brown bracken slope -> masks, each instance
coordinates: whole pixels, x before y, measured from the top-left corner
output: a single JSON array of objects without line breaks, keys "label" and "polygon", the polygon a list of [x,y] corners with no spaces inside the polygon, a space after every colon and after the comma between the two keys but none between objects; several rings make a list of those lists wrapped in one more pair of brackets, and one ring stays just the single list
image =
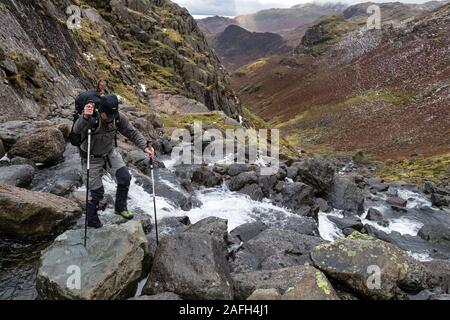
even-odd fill
[{"label": "brown bracken slope", "polygon": [[322,26],[309,29],[295,54],[264,58],[248,64],[236,72],[233,77],[233,87],[239,92],[244,105],[275,127],[281,128],[282,134],[297,147],[349,152],[360,150],[382,159],[397,159],[419,154],[426,156],[450,153],[450,6],[448,4],[432,12],[420,15],[399,25],[386,25],[380,30],[365,30],[363,25],[338,17],[329,17],[321,22]]}]

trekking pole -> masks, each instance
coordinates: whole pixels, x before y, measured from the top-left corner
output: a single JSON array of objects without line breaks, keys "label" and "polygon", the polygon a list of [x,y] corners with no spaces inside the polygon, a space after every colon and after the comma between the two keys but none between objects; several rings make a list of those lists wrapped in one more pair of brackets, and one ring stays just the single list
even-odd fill
[{"label": "trekking pole", "polygon": [[152,180],[153,199],[154,209],[155,226],[156,238],[156,242],[158,246],[159,244],[158,225],[157,221],[156,202],[155,184],[154,175],[154,164],[153,157],[150,157],[151,178]]},{"label": "trekking pole", "polygon": [[87,245],[87,232],[88,226],[87,228],[88,222],[88,213],[89,191],[90,170],[90,166],[91,146],[91,129],[89,129],[88,132],[88,137],[87,142],[88,140],[87,160],[87,169],[86,190],[86,204],[85,219],[85,223],[84,244],[85,249]]}]

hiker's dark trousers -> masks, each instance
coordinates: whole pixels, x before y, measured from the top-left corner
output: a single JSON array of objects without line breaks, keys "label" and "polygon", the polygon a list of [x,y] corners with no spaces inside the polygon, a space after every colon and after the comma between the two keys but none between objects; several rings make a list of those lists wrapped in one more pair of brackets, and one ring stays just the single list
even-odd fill
[{"label": "hiker's dark trousers", "polygon": [[[103,198],[105,190],[103,184],[103,178],[106,173],[110,174],[117,184],[117,188],[115,206],[115,211],[118,213],[127,210],[127,201],[131,178],[131,176],[122,158],[117,149],[113,149],[110,153],[103,157],[91,157],[90,168],[90,186],[89,199],[87,211],[88,217],[97,215],[99,204]],[[86,159],[82,159],[82,168],[84,172],[83,179],[86,184],[87,161]]]}]

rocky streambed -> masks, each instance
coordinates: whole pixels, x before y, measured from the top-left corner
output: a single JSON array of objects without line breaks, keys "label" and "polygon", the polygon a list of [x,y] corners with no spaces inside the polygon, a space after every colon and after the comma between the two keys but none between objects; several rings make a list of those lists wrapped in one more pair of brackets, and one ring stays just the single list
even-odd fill
[{"label": "rocky streambed", "polygon": [[[160,162],[156,171],[157,205],[161,243],[156,246],[148,160],[122,140],[121,149],[133,175],[129,205],[136,214],[135,221],[126,223],[112,214],[113,199],[107,196],[102,204],[104,229],[90,230],[87,250],[83,246],[83,222],[82,212],[85,190],[81,183],[80,160],[74,147],[53,145],[51,150],[43,150],[40,162],[18,155],[3,159],[0,169],[0,214],[2,218],[0,248],[0,299],[8,299],[328,299],[447,299],[450,269],[450,217],[448,188],[430,183],[420,187],[401,182],[389,183],[334,160],[319,157],[285,160],[275,174],[267,176],[259,174],[264,158],[257,165],[217,163],[213,165],[185,165],[163,153],[170,153],[171,146],[165,141],[159,141]],[[106,194],[114,194],[114,181],[109,177],[104,178]],[[33,138],[44,142],[47,135]],[[45,157],[52,152],[58,156]]]}]

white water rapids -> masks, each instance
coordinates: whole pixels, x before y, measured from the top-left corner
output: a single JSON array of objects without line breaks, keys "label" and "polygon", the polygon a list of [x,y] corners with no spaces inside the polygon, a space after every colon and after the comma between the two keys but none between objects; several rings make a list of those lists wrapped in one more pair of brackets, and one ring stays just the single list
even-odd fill
[{"label": "white water rapids", "polygon": [[[249,196],[239,193],[229,191],[226,185],[215,188],[205,188],[195,191],[196,198],[202,202],[201,206],[188,211],[183,211],[169,199],[157,196],[156,201],[158,219],[176,216],[188,216],[191,222],[195,223],[207,217],[213,216],[228,220],[229,231],[243,224],[258,221],[271,225],[270,217],[276,212],[278,217],[283,216],[287,217],[295,215],[287,209],[273,204],[268,199],[261,202],[252,200]],[[366,219],[367,211],[361,217],[363,224],[372,226],[384,232],[389,233],[396,231],[403,235],[416,236],[423,224],[403,217],[390,219],[386,219],[389,223],[388,227],[383,227],[372,221]],[[128,203],[130,211],[141,211],[153,217],[154,210],[152,196],[140,186],[136,182],[134,177],[131,183]],[[340,237],[344,237],[343,233],[333,222],[328,219],[328,216],[343,217],[342,211],[334,209],[329,213],[319,212],[319,233],[322,238],[328,241],[333,241]],[[399,194],[406,199],[410,199],[407,206],[426,205],[431,206],[429,200],[419,194],[406,190],[399,190]],[[105,193],[114,195],[116,188],[115,181],[109,176],[104,176]],[[423,261],[430,260],[428,254],[423,252],[408,252],[413,258]],[[163,183],[177,191],[181,188],[166,180],[159,180],[155,183]],[[169,160],[163,162],[169,170],[174,170],[175,161]],[[383,214],[384,206],[374,207]],[[112,209],[107,209],[103,214],[113,214]]]}]

